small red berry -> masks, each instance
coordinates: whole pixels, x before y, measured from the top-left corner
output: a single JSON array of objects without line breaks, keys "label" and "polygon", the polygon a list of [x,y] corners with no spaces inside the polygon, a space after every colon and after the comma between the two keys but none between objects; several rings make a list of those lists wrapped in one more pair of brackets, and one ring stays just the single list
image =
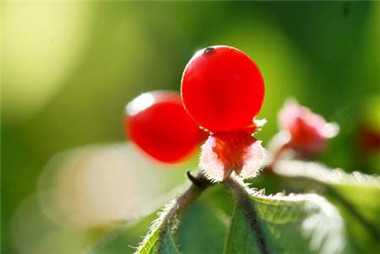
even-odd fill
[{"label": "small red berry", "polygon": [[257,66],[248,56],[238,49],[226,46],[213,46],[199,51],[194,55],[185,68],[182,79],[182,97],[185,108],[197,123],[203,127],[213,132],[241,130],[252,126],[254,117],[256,116],[261,108],[264,96],[264,83],[263,78]]},{"label": "small red berry", "polygon": [[159,91],[142,94],[129,103],[126,107],[126,124],[125,129],[131,140],[149,155],[158,160],[163,162],[170,163],[178,162],[183,160],[191,154],[204,137],[203,133],[183,108],[180,95],[175,92]]}]

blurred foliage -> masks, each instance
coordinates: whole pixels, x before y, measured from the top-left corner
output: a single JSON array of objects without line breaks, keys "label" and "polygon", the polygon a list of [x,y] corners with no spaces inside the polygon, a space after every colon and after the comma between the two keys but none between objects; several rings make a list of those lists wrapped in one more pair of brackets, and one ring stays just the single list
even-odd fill
[{"label": "blurred foliage", "polygon": [[[33,197],[39,177],[45,165],[54,154],[70,149],[90,144],[120,141],[124,139],[121,117],[125,104],[140,93],[155,89],[179,89],[182,70],[191,56],[197,49],[214,44],[225,44],[239,48],[249,54],[260,66],[266,81],[266,97],[260,117],[267,118],[268,123],[258,137],[266,141],[277,131],[276,114],[286,98],[292,96],[315,111],[340,124],[341,132],[320,159],[330,166],[379,174],[379,154],[361,154],[357,145],[359,125],[369,124],[379,131],[380,102],[380,4],[376,2],[86,2],[40,2],[2,1],[2,20],[1,130],[1,161],[2,253],[30,253],[27,242],[21,242],[18,233],[21,213],[36,220],[27,221],[31,231],[27,236],[34,234],[33,225],[54,229],[55,234],[49,234],[42,245],[64,251],[79,249],[88,244],[98,235],[97,230],[90,231],[61,229],[54,225],[38,210],[37,201]],[[34,254],[44,252],[36,247]],[[172,182],[183,180],[181,176]]]},{"label": "blurred foliage", "polygon": [[[380,251],[380,246],[378,240],[380,236],[380,219],[378,215],[380,212],[380,200],[378,197],[380,194],[380,177],[366,175],[358,172],[350,173],[346,173],[338,169],[325,168],[323,165],[314,162],[292,161],[283,160],[276,165],[274,170],[278,176],[282,176],[281,188],[297,193],[305,193],[316,192],[324,196],[338,209],[345,221],[350,245],[358,252],[368,253]],[[266,187],[260,184],[261,189]],[[272,180],[271,182],[277,182]]]}]

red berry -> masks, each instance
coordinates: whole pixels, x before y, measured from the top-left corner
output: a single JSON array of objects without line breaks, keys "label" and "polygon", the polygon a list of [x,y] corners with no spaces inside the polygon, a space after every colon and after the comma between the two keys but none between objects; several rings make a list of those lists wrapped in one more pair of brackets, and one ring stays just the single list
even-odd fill
[{"label": "red berry", "polygon": [[226,46],[213,46],[199,51],[194,55],[185,68],[182,79],[182,97],[185,108],[197,123],[207,129],[213,132],[240,130],[252,126],[254,117],[258,114],[262,105],[264,96],[264,83],[263,78],[257,66],[249,57],[239,50]]},{"label": "red berry", "polygon": [[125,129],[131,140],[135,143],[148,154],[157,160],[168,163],[172,163],[181,161],[191,154],[204,136],[202,132],[190,117],[184,109],[179,94],[175,92],[161,91],[156,91],[142,94],[129,103],[126,108],[126,125]]}]

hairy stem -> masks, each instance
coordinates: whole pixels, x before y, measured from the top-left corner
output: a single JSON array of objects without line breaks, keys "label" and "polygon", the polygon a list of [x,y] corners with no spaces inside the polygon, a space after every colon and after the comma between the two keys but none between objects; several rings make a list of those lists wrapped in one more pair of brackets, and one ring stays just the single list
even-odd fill
[{"label": "hairy stem", "polygon": [[[160,233],[160,241],[162,242],[167,231],[178,216],[183,212],[200,196],[203,191],[213,184],[211,181],[206,178],[202,172],[199,172],[196,177],[192,176],[188,170],[187,176],[192,183],[188,189],[183,193],[175,199],[166,212],[162,219],[162,223],[163,227],[164,227]],[[161,250],[158,251],[161,253]]]},{"label": "hairy stem", "polygon": [[267,254],[269,253],[267,244],[264,238],[263,231],[259,222],[257,213],[251,201],[249,193],[247,191],[245,186],[243,186],[238,182],[232,178],[229,178],[224,181],[224,184],[227,188],[231,194],[236,200],[238,204],[242,207],[243,211],[251,229],[254,234],[258,244],[259,249],[262,254]]},{"label": "hairy stem", "polygon": [[176,217],[190,206],[201,194],[204,190],[214,184],[210,180],[206,178],[202,172],[199,172],[196,177],[192,176],[188,171],[187,176],[192,183],[188,189],[174,200],[175,204],[171,207],[166,216],[165,219],[170,224]]}]

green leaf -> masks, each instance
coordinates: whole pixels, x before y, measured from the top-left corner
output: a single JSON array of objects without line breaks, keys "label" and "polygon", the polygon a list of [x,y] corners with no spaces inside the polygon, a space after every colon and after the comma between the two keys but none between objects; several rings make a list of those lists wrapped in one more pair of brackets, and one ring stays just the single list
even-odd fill
[{"label": "green leaf", "polygon": [[105,254],[134,253],[136,250],[138,245],[141,240],[141,236],[145,234],[151,223],[156,217],[156,212],[150,215],[140,219],[134,223],[112,229],[102,237],[98,243],[94,246],[88,247],[88,253],[95,254]]},{"label": "green leaf", "polygon": [[303,187],[309,191],[311,189],[320,192],[327,196],[331,202],[335,204],[345,219],[349,236],[350,243],[360,252],[380,252],[380,197],[380,177],[367,175],[357,172],[351,173],[347,173],[339,169],[331,169],[319,163],[291,160],[287,161],[280,161],[275,167],[274,171],[279,175],[288,179],[293,186]]},{"label": "green leaf", "polygon": [[[228,197],[223,186],[220,185],[206,190],[202,195],[198,201],[197,201],[185,211],[181,217],[178,228],[175,233],[175,237],[178,243],[180,252],[188,254],[209,253],[223,253],[224,241],[226,237],[229,220],[229,215],[232,209],[232,202]],[[100,242],[90,250],[90,254],[107,254],[132,253],[138,248],[133,248],[141,240],[140,236],[146,233],[147,229],[156,216],[156,212],[151,214],[132,225],[122,229],[116,229],[110,233]],[[173,234],[165,235],[163,247],[170,250],[169,247],[173,247],[173,252],[166,253],[177,253],[173,239]],[[152,234],[148,242],[155,242],[153,245],[157,244],[159,234]],[[144,247],[144,251],[149,251],[148,244]],[[152,226],[152,230],[157,230],[157,227]],[[155,251],[158,249],[151,248]]]},{"label": "green leaf", "polygon": [[172,235],[171,232],[171,230],[168,226],[159,233],[163,234],[161,241],[160,251],[154,252],[140,252],[143,253],[153,253],[172,254],[179,254],[179,252]]},{"label": "green leaf", "polygon": [[158,253],[167,254],[175,254],[179,252],[173,239],[172,232],[172,228],[174,221],[168,221],[168,218],[171,211],[176,204],[176,202],[172,201],[166,206],[160,214],[158,218],[153,224],[150,229],[149,233],[145,236],[144,240],[141,242],[136,252],[140,254],[154,254]]},{"label": "green leaf", "polygon": [[[167,204],[154,222],[144,239],[139,245],[135,253],[180,253],[176,245],[177,233],[179,219],[178,218],[187,210],[188,206],[196,200],[202,192],[203,188],[195,185],[186,183],[187,187],[183,186],[180,187],[181,191],[186,190],[183,192]],[[103,237],[99,243],[89,249],[90,253],[105,253],[109,254],[114,253],[120,253],[123,249],[129,251],[133,245],[134,246],[136,235],[142,235],[141,230],[141,224],[144,229],[144,234],[149,226],[146,224],[147,218],[142,218],[142,220],[135,222],[128,226],[111,231],[107,235]],[[205,179],[204,176],[199,174],[194,181],[201,181]],[[221,203],[219,199],[214,205]],[[153,220],[151,215],[149,221]],[[177,188],[173,193],[178,192]],[[176,237],[174,241],[174,233]]]},{"label": "green leaf", "polygon": [[[250,204],[254,212],[254,218],[248,218],[246,211],[248,208],[243,206],[238,202],[233,215],[226,244],[225,253],[306,253],[347,253],[349,250],[345,238],[345,232],[343,220],[336,209],[324,198],[315,194],[296,195],[292,194],[287,196],[280,194],[272,196],[266,196],[259,192],[255,192],[247,189],[247,194],[251,196]],[[255,224],[254,227],[250,226],[253,220]]]},{"label": "green leaf", "polygon": [[[154,213],[141,219],[134,224],[113,230],[103,237],[103,239],[96,245],[89,249],[89,253],[94,254],[107,254],[130,253],[142,253],[146,254],[151,253],[158,253],[175,254],[179,253],[172,235],[172,229],[173,223],[167,222],[167,217],[170,210],[174,204],[173,200],[160,212],[158,218],[156,218],[156,213]],[[151,226],[149,231],[141,243],[141,235],[145,234],[150,224]],[[135,246],[140,242],[139,246],[135,248]]]},{"label": "green leaf", "polygon": [[147,254],[154,254],[158,253],[165,254],[175,254],[179,253],[172,236],[170,227],[169,226],[161,227],[163,226],[159,226],[155,228],[154,228],[152,232],[141,245],[136,252],[136,253]]},{"label": "green leaf", "polygon": [[225,239],[227,235],[227,231],[229,222],[229,216],[231,211],[230,206],[231,201],[228,197],[223,187],[219,185],[206,190],[202,195],[200,199],[193,204],[182,216],[178,232],[178,242],[181,253],[188,254],[211,253],[223,253]]}]

